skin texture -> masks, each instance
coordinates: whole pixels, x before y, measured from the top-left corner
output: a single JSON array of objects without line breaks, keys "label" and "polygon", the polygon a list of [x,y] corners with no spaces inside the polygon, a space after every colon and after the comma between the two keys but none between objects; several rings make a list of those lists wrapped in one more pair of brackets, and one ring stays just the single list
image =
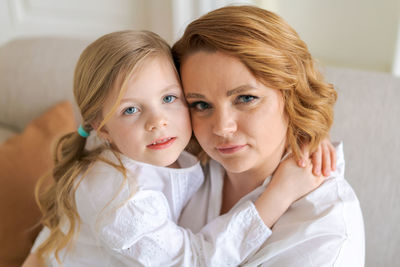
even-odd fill
[{"label": "skin texture", "polygon": [[[285,150],[286,144],[287,120],[283,110],[283,101],[280,91],[269,88],[258,81],[238,59],[219,52],[206,52],[200,51],[189,56],[184,62],[181,69],[182,79],[185,95],[191,110],[192,123],[195,136],[208,155],[223,165],[232,183],[237,182],[237,187],[254,187],[254,183],[259,184],[270,174],[275,170]],[[224,150],[223,147],[240,147],[236,149]],[[245,178],[252,177],[252,182]]]},{"label": "skin texture", "polygon": [[291,157],[280,164],[281,159],[287,148],[287,137],[288,119],[284,112],[284,105],[281,91],[270,88],[259,82],[241,61],[236,58],[220,52],[198,51],[188,56],[184,61],[181,68],[182,81],[187,101],[191,110],[191,116],[194,134],[202,147],[209,156],[221,164],[226,170],[223,192],[223,197],[221,213],[226,213],[242,197],[261,184],[265,178],[276,172],[272,183],[256,202],[256,206],[267,225],[271,226],[286,210],[292,202],[319,186],[323,181],[323,177],[311,173],[312,165],[308,158],[304,160],[303,168],[299,168]]},{"label": "skin texture", "polygon": [[[139,69],[134,72],[128,83],[121,101],[113,115],[99,131],[100,136],[108,140],[115,149],[135,160],[159,166],[167,166],[176,167],[174,163],[189,141],[191,134],[191,128],[189,114],[182,90],[176,73],[168,60],[160,56],[156,56],[147,59]],[[119,92],[115,87],[111,94],[107,99],[103,111],[103,118],[108,114],[116,102]],[[156,146],[151,144],[157,141],[163,142],[172,138],[168,144]]]}]

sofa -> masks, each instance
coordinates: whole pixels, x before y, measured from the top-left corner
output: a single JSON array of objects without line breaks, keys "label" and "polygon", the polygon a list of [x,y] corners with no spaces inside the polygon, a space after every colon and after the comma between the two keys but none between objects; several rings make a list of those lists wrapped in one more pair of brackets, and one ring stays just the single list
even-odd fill
[{"label": "sofa", "polygon": [[[27,254],[40,227],[37,223],[40,216],[33,195],[34,186],[38,178],[47,172],[52,165],[52,151],[56,139],[64,133],[75,129],[79,118],[76,108],[65,100],[73,101],[72,90],[73,70],[80,53],[90,41],[70,38],[54,37],[38,37],[12,40],[0,47],[0,217],[0,266],[20,266]],[[366,266],[397,266],[397,254],[400,248],[400,172],[400,79],[389,74],[342,68],[325,67],[320,68],[328,81],[334,84],[338,92],[338,99],[335,109],[335,119],[330,138],[335,141],[343,141],[346,163],[346,178],[353,187],[360,200],[365,223],[366,243]]]}]

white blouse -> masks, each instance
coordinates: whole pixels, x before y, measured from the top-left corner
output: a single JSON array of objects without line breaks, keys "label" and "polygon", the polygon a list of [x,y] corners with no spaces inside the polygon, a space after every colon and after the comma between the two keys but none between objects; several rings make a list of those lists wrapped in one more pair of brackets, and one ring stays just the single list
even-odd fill
[{"label": "white blouse", "polygon": [[[77,208],[81,220],[80,229],[68,251],[61,251],[62,266],[224,266],[236,266],[255,253],[270,235],[271,231],[263,222],[256,210],[252,201],[247,201],[227,214],[213,219],[196,234],[176,225],[182,209],[204,181],[202,170],[196,158],[184,151],[178,160],[182,169],[159,167],[135,161],[121,155],[122,162],[127,170],[127,180],[121,173],[108,163],[97,161],[80,182],[75,195]],[[37,247],[49,235],[49,230],[45,228],[38,237],[32,250],[33,253]],[[118,165],[118,160],[111,151],[104,151],[102,157]],[[49,266],[59,266],[53,255],[48,261]],[[197,209],[192,209],[193,219],[197,218]]]},{"label": "white blouse", "polygon": [[[362,215],[358,199],[351,187],[344,178],[344,170],[345,166],[342,143],[336,145],[337,161],[337,170],[318,188],[309,194],[295,202],[275,224],[272,228],[272,235],[261,247],[256,254],[247,259],[243,266],[291,266],[295,267],[314,266],[318,267],[322,266],[353,267],[364,266],[365,252],[364,227]],[[224,172],[223,168],[215,161],[210,161],[204,184],[191,199],[181,214],[179,225],[189,228],[196,233],[206,224],[219,216],[222,202],[222,192]],[[269,184],[270,178],[269,176],[262,185],[241,199],[235,207],[247,201],[255,201]]]}]

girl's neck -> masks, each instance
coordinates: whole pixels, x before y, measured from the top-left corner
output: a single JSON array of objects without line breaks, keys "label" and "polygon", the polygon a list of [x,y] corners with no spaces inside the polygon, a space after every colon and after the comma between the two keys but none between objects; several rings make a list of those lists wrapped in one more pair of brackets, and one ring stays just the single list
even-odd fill
[{"label": "girl's neck", "polygon": [[178,160],[176,160],[176,161],[167,167],[171,168],[175,168],[177,169],[181,168],[178,162]]}]

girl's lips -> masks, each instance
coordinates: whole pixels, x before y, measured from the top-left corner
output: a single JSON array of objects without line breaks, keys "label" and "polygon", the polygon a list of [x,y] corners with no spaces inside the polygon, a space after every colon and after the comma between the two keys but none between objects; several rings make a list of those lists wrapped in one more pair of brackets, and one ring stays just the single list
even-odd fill
[{"label": "girl's lips", "polygon": [[221,153],[226,154],[232,154],[241,150],[247,146],[248,145],[222,145],[215,148]]},{"label": "girl's lips", "polygon": [[154,149],[158,150],[167,148],[169,147],[175,142],[176,138],[177,137],[168,137],[166,138],[161,138],[156,140],[151,144],[147,145],[147,148]]}]

